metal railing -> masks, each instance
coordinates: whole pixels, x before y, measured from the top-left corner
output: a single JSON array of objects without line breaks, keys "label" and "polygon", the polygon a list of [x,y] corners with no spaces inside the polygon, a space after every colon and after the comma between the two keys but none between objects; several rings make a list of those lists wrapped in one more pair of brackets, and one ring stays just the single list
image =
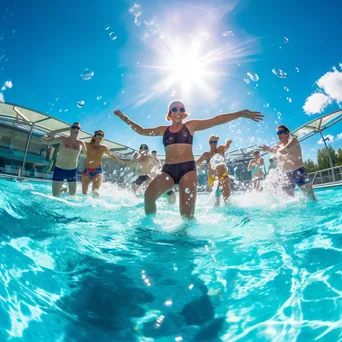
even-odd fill
[{"label": "metal railing", "polygon": [[309,176],[311,181],[313,185],[321,185],[329,183],[340,182],[342,181],[342,165],[338,166],[336,166],[332,168],[325,169],[314,172],[309,173]]}]

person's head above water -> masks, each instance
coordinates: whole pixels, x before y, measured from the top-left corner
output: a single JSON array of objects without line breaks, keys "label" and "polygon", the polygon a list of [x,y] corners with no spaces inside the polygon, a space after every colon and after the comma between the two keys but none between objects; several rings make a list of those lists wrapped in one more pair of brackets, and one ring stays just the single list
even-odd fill
[{"label": "person's head above water", "polygon": [[260,157],[260,151],[259,150],[255,150],[253,153],[254,158],[256,159]]},{"label": "person's head above water", "polygon": [[216,150],[217,145],[218,143],[219,137],[217,136],[211,135],[209,138],[209,144],[211,149]]},{"label": "person's head above water", "polygon": [[150,153],[152,153],[152,155],[156,157],[157,153],[157,152],[158,151],[154,150]]},{"label": "person's head above water", "polygon": [[105,134],[104,135],[104,131],[100,130],[96,130],[98,131],[95,131],[93,136],[91,140],[91,143],[95,143],[96,142],[100,143],[103,139]]},{"label": "person's head above water", "polygon": [[145,155],[147,155],[149,150],[148,145],[144,144],[141,144],[139,149],[139,153]]},{"label": "person's head above water", "polygon": [[169,122],[171,120],[174,122],[180,122],[186,118],[188,117],[188,113],[186,112],[185,105],[180,101],[174,101],[169,105],[168,114],[167,113],[166,118]]},{"label": "person's head above water", "polygon": [[290,131],[287,126],[283,125],[279,125],[277,128],[277,133],[278,139],[279,139],[281,143],[286,144],[288,142],[290,135]]},{"label": "person's head above water", "polygon": [[70,131],[70,136],[74,138],[78,138],[77,137],[81,128],[80,124],[78,122],[74,122],[71,126]]}]

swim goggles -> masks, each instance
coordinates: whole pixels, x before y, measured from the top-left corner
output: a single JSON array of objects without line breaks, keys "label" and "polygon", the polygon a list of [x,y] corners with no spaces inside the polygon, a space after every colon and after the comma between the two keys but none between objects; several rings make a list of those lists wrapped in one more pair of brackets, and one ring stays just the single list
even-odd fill
[{"label": "swim goggles", "polygon": [[80,130],[80,127],[76,125],[74,125],[70,127],[72,128],[70,129],[75,129]]},{"label": "swim goggles", "polygon": [[284,130],[279,130],[278,132],[277,130],[277,135],[284,134],[288,133]]},{"label": "swim goggles", "polygon": [[99,133],[95,133],[95,137],[96,136],[104,137],[104,133],[98,132]]},{"label": "swim goggles", "polygon": [[143,149],[148,150],[148,146],[146,145],[142,145],[141,144],[140,149]]}]

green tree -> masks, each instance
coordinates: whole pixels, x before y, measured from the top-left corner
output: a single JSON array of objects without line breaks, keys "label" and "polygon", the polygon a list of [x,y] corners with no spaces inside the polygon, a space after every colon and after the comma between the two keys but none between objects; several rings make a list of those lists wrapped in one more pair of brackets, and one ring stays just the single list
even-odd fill
[{"label": "green tree", "polygon": [[337,152],[337,155],[336,166],[341,165],[342,165],[342,150],[340,147]]},{"label": "green tree", "polygon": [[[329,156],[328,155],[327,149],[324,147],[323,148],[318,150],[317,153],[317,158],[318,170],[320,170],[330,168]],[[337,155],[335,150],[330,146],[328,148],[330,152],[334,165],[336,165],[337,161]]]},{"label": "green tree", "polygon": [[310,159],[309,159],[304,162],[304,164],[306,169],[310,174],[310,172],[314,172],[317,171],[318,168],[316,164]]}]

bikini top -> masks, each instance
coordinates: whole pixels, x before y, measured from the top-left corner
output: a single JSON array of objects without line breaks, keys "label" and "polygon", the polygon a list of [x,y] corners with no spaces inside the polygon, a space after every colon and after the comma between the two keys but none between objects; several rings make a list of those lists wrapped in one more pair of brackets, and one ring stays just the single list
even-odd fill
[{"label": "bikini top", "polygon": [[165,130],[163,137],[163,144],[165,147],[172,144],[193,144],[193,137],[187,127],[183,124],[181,129],[178,132],[174,133],[170,132],[169,127]]}]

